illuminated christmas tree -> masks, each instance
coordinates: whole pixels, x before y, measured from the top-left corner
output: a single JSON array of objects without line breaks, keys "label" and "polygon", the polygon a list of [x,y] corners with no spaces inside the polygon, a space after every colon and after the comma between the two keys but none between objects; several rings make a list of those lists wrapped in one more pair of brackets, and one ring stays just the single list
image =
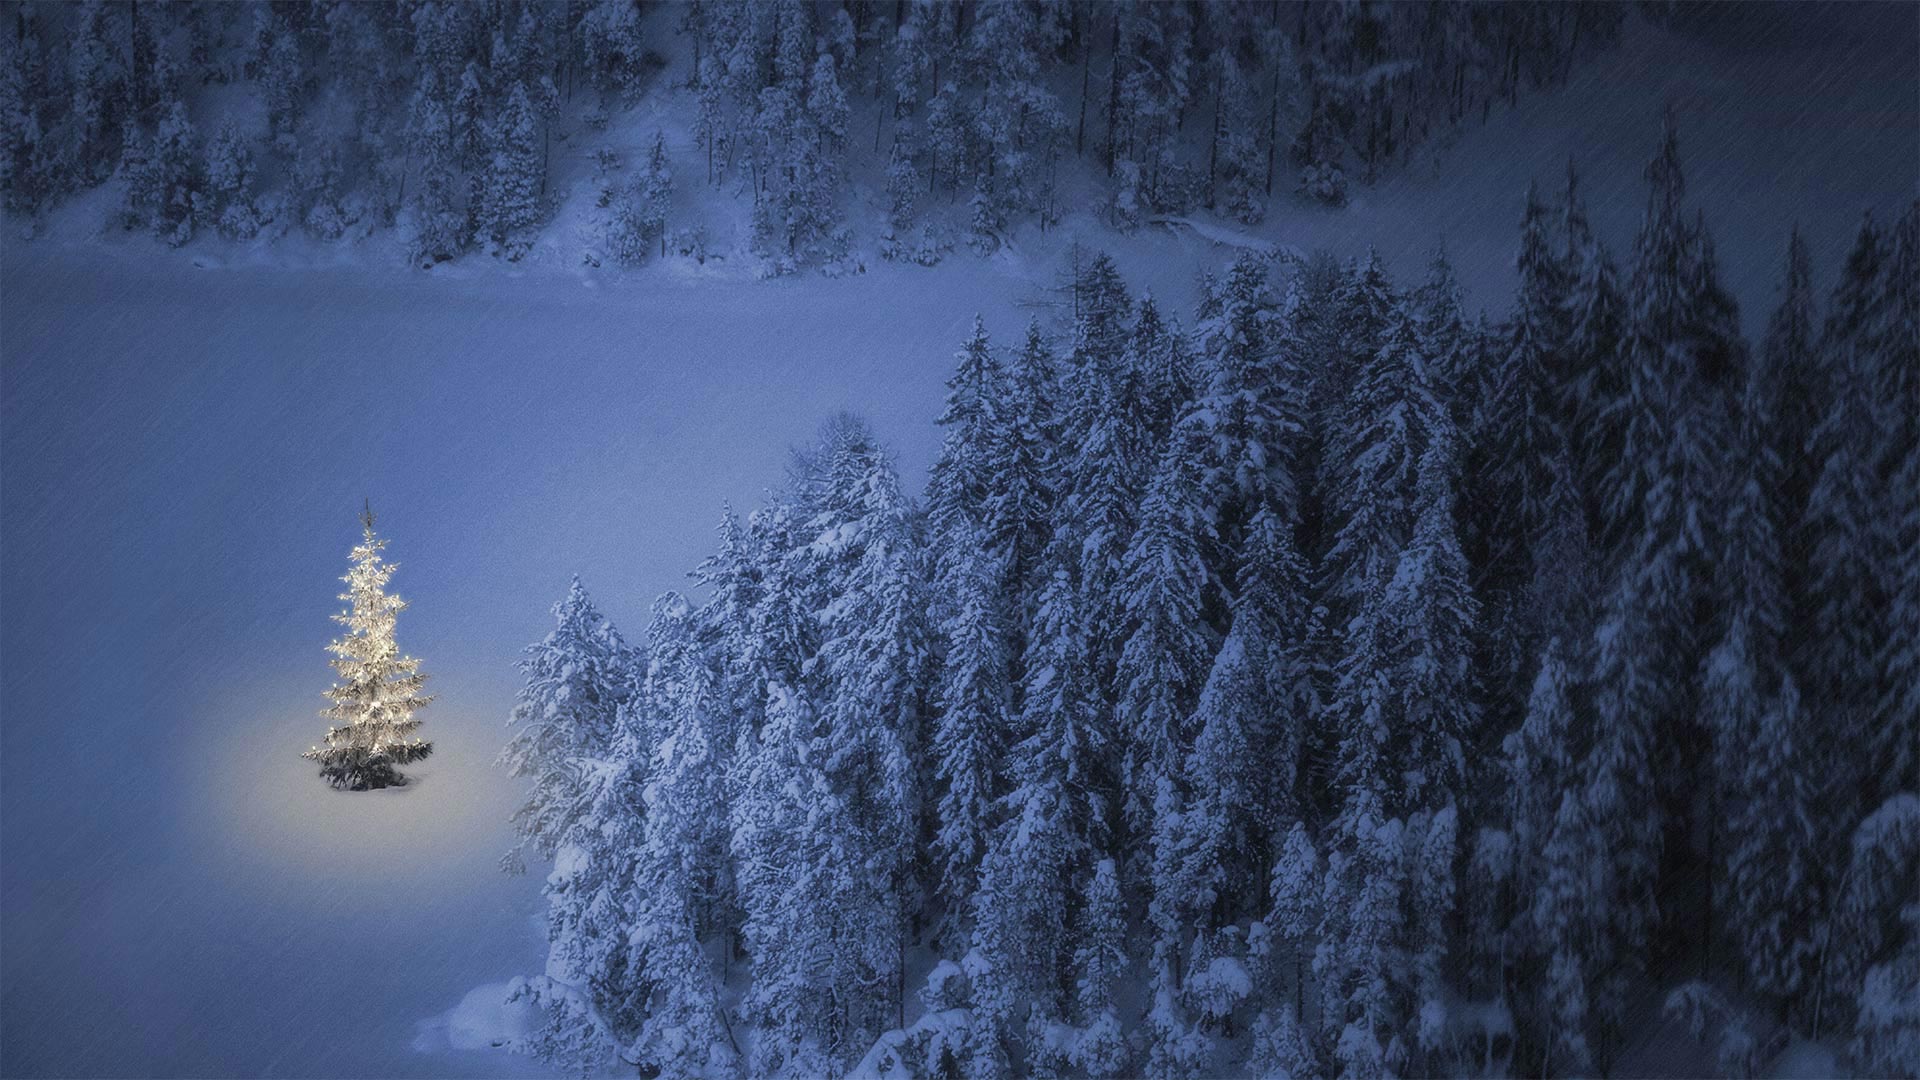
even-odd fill
[{"label": "illuminated christmas tree", "polygon": [[419,672],[419,659],[401,655],[393,637],[397,614],[408,606],[404,600],[383,591],[398,565],[381,560],[387,540],[376,538],[370,505],[362,516],[364,540],[351,551],[352,569],[343,579],[350,589],[339,597],[350,605],[332,618],[349,630],[329,645],[339,682],[325,694],[334,703],[321,713],[334,722],[322,747],[314,747],[302,756],[320,763],[320,775],[336,788],[358,791],[404,785],[408,781],[396,767],[426,758],[432,750],[431,743],[412,736],[421,723],[414,714],[433,700],[420,692],[427,677]]}]

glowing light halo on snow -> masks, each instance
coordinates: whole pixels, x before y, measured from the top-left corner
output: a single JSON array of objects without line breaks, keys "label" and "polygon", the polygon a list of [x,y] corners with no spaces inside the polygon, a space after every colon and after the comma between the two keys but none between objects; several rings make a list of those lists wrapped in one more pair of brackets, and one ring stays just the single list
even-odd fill
[{"label": "glowing light halo on snow", "polygon": [[[409,769],[410,784],[367,793],[337,790],[315,780],[311,763],[286,750],[310,739],[318,702],[312,670],[290,671],[232,686],[206,708],[228,720],[204,733],[202,751],[221,782],[198,786],[185,816],[192,841],[238,880],[353,885],[333,901],[351,905],[354,893],[365,891],[371,904],[387,903],[373,884],[416,878],[419,889],[453,895],[466,888],[464,874],[435,875],[432,867],[469,861],[489,868],[512,841],[506,824],[514,788],[493,765],[498,726],[455,705],[438,716],[441,753]],[[262,701],[276,703],[274,711],[259,715]]]}]

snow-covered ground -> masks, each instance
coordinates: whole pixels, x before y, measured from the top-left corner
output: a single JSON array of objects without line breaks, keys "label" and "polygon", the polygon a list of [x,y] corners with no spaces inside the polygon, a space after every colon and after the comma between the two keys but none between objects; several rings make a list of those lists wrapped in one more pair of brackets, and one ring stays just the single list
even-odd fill
[{"label": "snow-covered ground", "polygon": [[[578,569],[607,610],[637,635],[650,599],[697,562],[725,498],[750,503],[824,414],[843,407],[865,411],[921,471],[947,359],[976,307],[1009,313],[1014,287],[980,263],[941,273],[852,280],[588,289],[572,279],[436,279],[358,270],[198,270],[152,260],[8,247],[4,286],[5,931],[7,1072],[329,1075],[499,1071],[489,1055],[422,1057],[410,1050],[416,1021],[454,1005],[472,985],[539,969],[544,943],[530,923],[537,881],[497,873],[514,785],[491,767],[515,688],[518,649],[548,629],[547,609]],[[401,568],[393,586],[416,606],[400,620],[401,643],[424,660],[440,699],[424,716],[437,748],[417,787],[369,796],[329,792],[296,755],[319,737],[329,621],[362,495],[370,497]],[[217,1018],[217,1038],[192,1034]]]},{"label": "snow-covered ground", "polygon": [[[398,270],[386,248],[237,250],[203,240],[179,252],[74,226],[0,251],[0,712],[5,1038],[0,1071],[12,1075],[495,1075],[532,1066],[473,1046],[493,1018],[469,989],[540,969],[537,881],[496,871],[515,787],[491,765],[517,682],[512,663],[578,570],[604,610],[637,636],[648,604],[704,554],[723,499],[750,506],[824,414],[845,407],[867,414],[916,479],[933,456],[942,379],[976,310],[1003,345],[1050,304],[1068,243],[1111,248],[1131,281],[1186,311],[1193,277],[1247,241],[1353,252],[1375,243],[1404,278],[1443,233],[1476,303],[1503,309],[1526,178],[1556,184],[1570,153],[1580,163],[1595,225],[1623,252],[1641,208],[1640,172],[1666,99],[1677,105],[1692,193],[1715,229],[1726,279],[1759,326],[1793,219],[1806,226],[1824,280],[1866,206],[1886,213],[1916,192],[1920,131],[1914,112],[1886,113],[1886,83],[1915,85],[1916,7],[1882,4],[1806,26],[1795,13],[1762,37],[1632,27],[1622,48],[1581,69],[1566,89],[1525,99],[1340,212],[1285,205],[1249,237],[1213,221],[1114,235],[1082,213],[987,260],[960,252],[932,270],[878,263],[864,276],[757,281],[740,267],[653,266],[625,274],[581,268],[565,217],[550,231],[549,258],[511,269],[477,256],[429,275]],[[415,788],[367,796],[328,792],[296,754],[318,738],[329,622],[362,496],[370,497],[401,568],[393,587],[414,604],[399,629],[440,693],[421,733],[439,744]]]}]

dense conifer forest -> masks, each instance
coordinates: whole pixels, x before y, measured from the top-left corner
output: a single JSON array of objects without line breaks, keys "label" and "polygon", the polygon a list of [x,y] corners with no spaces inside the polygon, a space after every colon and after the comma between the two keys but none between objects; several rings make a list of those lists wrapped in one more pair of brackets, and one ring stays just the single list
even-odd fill
[{"label": "dense conifer forest", "polygon": [[1686,198],[1678,133],[1669,125],[1648,165],[1644,224],[1619,258],[1590,234],[1575,177],[1519,207],[1519,291],[1506,320],[1469,317],[1443,250],[1420,282],[1394,283],[1377,261],[1244,255],[1184,313],[1130,290],[1103,254],[1073,267],[1070,319],[996,342],[981,322],[958,347],[925,498],[908,497],[886,451],[857,417],[831,418],[761,508],[723,515],[694,595],[662,596],[641,640],[622,638],[575,580],[549,637],[529,650],[507,765],[534,785],[518,821],[529,850],[551,858],[548,971],[517,991],[547,1007],[548,1025],[522,1047],[571,1065],[624,1060],[666,1074],[1310,1076],[1605,1073],[1648,1017],[1684,1017],[1730,1075],[1750,1075],[1795,1036],[1842,1041],[1862,1073],[1911,1075],[1919,1061],[1920,905],[1920,660],[1920,203],[1893,222],[1865,221],[1835,281],[1815,283],[1798,233],[1782,235],[1779,300],[1758,343],[1743,339],[1707,233]]}]

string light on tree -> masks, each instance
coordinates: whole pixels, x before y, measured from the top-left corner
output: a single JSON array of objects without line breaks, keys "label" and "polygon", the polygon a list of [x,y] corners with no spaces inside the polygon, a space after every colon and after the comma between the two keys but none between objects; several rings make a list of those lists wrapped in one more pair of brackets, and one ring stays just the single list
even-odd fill
[{"label": "string light on tree", "polygon": [[427,758],[433,745],[412,735],[421,723],[414,715],[433,700],[420,692],[427,677],[419,672],[420,659],[401,655],[393,637],[397,614],[409,605],[383,590],[398,566],[380,558],[388,541],[376,537],[370,503],[362,513],[363,539],[351,552],[352,568],[342,579],[350,588],[339,596],[349,607],[332,617],[348,631],[328,646],[339,681],[325,694],[333,703],[321,713],[334,722],[322,746],[312,748],[302,756],[320,763],[320,775],[334,787],[349,790],[373,790],[408,783],[397,767]]}]

